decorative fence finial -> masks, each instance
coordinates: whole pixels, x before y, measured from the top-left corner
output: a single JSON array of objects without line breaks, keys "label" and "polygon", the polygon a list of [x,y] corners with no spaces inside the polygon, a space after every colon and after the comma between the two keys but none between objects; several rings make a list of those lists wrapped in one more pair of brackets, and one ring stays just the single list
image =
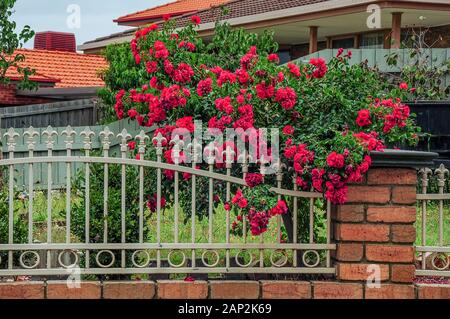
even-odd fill
[{"label": "decorative fence finial", "polygon": [[225,156],[226,169],[227,168],[231,168],[232,165],[234,161],[234,158],[236,154],[233,148],[229,145],[227,145],[226,149],[222,153],[222,157]]},{"label": "decorative fence finial", "polygon": [[17,144],[16,140],[19,136],[19,134],[12,128],[11,128],[3,135],[8,138],[7,139],[8,152],[14,152]]},{"label": "decorative fence finial", "polygon": [[215,147],[213,142],[212,142],[208,144],[209,145],[205,148],[205,152],[208,165],[213,165],[215,161],[217,152],[218,152],[217,148]]},{"label": "decorative fence finial", "polygon": [[425,189],[429,186],[428,185],[429,180],[428,176],[432,174],[432,173],[431,169],[427,168],[424,168],[420,169],[419,173],[421,177],[422,188]]},{"label": "decorative fence finial", "polygon": [[46,137],[46,142],[47,148],[48,150],[52,150],[55,144],[55,137],[57,137],[58,133],[50,126],[48,126],[47,129],[42,132],[42,135]]},{"label": "decorative fence finial", "polygon": [[202,147],[200,143],[199,144],[196,138],[194,138],[190,144],[187,147],[190,153],[192,163],[197,163],[201,162],[201,155]]},{"label": "decorative fence finial", "polygon": [[99,135],[101,139],[103,150],[110,150],[111,140],[110,138],[114,136],[113,132],[110,130],[108,126],[106,126],[103,131],[100,132]]},{"label": "decorative fence finial", "polygon": [[128,140],[132,138],[132,137],[125,128],[124,130],[123,128],[122,132],[117,135],[117,136],[121,141],[120,145],[121,147],[121,152],[127,152],[128,150]]},{"label": "decorative fence finial", "polygon": [[438,179],[438,185],[439,187],[443,187],[445,186],[446,176],[447,175],[449,174],[449,170],[442,164],[441,164],[438,169],[435,170],[435,174],[437,175]]},{"label": "decorative fence finial", "polygon": [[83,137],[83,146],[85,150],[91,150],[92,148],[92,137],[96,135],[95,134],[89,127],[86,127],[80,134],[81,137]]},{"label": "decorative fence finial", "polygon": [[66,149],[71,150],[74,143],[74,139],[76,135],[76,133],[70,125],[62,132],[63,133],[61,134],[66,136],[65,144],[66,142]]},{"label": "decorative fence finial", "polygon": [[162,150],[163,146],[167,143],[167,139],[160,133],[158,133],[157,136],[152,139],[152,141],[156,148],[156,154],[159,156],[161,156],[163,151]]},{"label": "decorative fence finial", "polygon": [[35,150],[36,142],[35,137],[39,136],[39,132],[35,130],[31,125],[23,134],[25,138],[28,150],[30,151],[34,151]]},{"label": "decorative fence finial", "polygon": [[184,145],[184,141],[181,139],[180,139],[179,135],[175,135],[175,136],[170,142],[171,145],[173,145],[172,152],[172,157],[173,155],[175,165],[178,165],[180,161],[181,153],[182,148],[183,150]]},{"label": "decorative fence finial", "polygon": [[142,129],[139,134],[139,135],[135,136],[137,137],[135,138],[139,140],[139,146],[138,151],[141,156],[140,155],[140,159],[144,159],[143,155],[145,154],[146,145],[146,141],[150,139],[145,133]]}]

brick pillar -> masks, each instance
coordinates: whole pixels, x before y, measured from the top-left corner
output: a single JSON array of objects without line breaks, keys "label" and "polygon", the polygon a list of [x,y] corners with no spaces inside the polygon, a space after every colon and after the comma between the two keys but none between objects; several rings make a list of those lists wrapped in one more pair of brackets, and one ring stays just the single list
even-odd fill
[{"label": "brick pillar", "polygon": [[[368,173],[362,183],[349,186],[348,200],[347,204],[333,208],[333,225],[334,237],[337,247],[334,258],[337,269],[337,280],[347,282],[358,282],[364,286],[364,298],[377,298],[414,297],[413,279],[415,270],[414,261],[414,252],[416,209],[416,189],[417,177],[415,168],[373,168]],[[370,274],[368,266],[373,264],[379,266],[381,283],[381,289],[370,288],[365,285]]]}]

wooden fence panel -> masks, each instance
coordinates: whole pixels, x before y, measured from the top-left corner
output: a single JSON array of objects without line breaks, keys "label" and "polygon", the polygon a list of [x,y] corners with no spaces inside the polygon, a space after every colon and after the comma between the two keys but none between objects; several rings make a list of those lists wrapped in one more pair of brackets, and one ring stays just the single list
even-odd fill
[{"label": "wooden fence panel", "polygon": [[96,124],[98,119],[97,108],[98,101],[94,99],[82,99],[80,100],[56,102],[52,103],[0,108],[0,128],[5,129],[10,127],[19,128],[27,128],[31,126],[37,128],[50,126],[54,127],[63,127],[68,125],[75,126],[91,126]]},{"label": "wooden fence panel", "polygon": [[[65,187],[66,183],[66,168],[65,163],[55,163],[52,165],[53,185],[53,189],[59,189]],[[119,132],[125,128],[131,135],[137,135],[142,128],[134,121],[127,119],[111,123],[107,125],[113,132]],[[47,189],[47,164],[41,162],[34,170],[34,179],[35,189]],[[61,134],[67,127],[57,127],[53,129],[58,133],[53,152],[54,156],[62,156],[66,154],[65,137]],[[16,172],[15,175],[17,187],[25,189],[25,185],[28,185],[28,165],[15,165]],[[21,135],[17,140],[16,150],[14,154],[15,158],[21,158],[28,157],[28,149],[22,134],[28,129],[22,128],[15,131]],[[75,140],[72,151],[74,156],[80,156],[84,155],[83,144],[80,134],[87,126],[72,127],[76,133]],[[38,157],[47,156],[47,147],[42,136],[42,132],[47,128],[35,128],[39,132],[40,136],[37,140],[34,156]],[[101,143],[99,134],[104,128],[104,126],[88,126],[97,135],[93,140],[92,147],[93,151],[101,149]],[[8,159],[8,154],[6,150],[6,139],[4,135],[7,130],[1,128],[1,140],[3,148],[3,157]],[[113,138],[111,145],[111,154],[120,150],[119,142],[118,138]],[[72,176],[75,176],[78,171],[83,168],[83,164],[79,163],[72,163]],[[145,128],[144,131],[150,132],[154,128]]]}]

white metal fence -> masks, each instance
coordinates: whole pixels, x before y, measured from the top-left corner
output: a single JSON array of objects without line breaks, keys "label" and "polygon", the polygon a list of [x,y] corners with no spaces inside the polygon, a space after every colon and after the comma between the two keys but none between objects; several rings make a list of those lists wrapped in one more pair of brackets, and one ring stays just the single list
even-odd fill
[{"label": "white metal fence", "polygon": [[419,241],[415,251],[419,253],[420,262],[415,273],[420,276],[441,276],[450,277],[450,197],[448,181],[449,171],[444,165],[440,165],[437,169],[424,168],[419,171],[419,190],[417,197],[419,204],[417,230],[420,226]]},{"label": "white metal fence", "polygon": [[[281,188],[284,174],[282,165],[277,165],[276,184],[269,190],[288,201],[289,215],[274,218],[272,231],[254,238],[245,231],[242,236],[231,235],[232,217],[230,213],[221,214],[221,220],[216,220],[215,189],[218,182],[224,185],[225,195],[224,202],[230,202],[232,189],[246,187],[245,179],[249,166],[246,160],[241,164],[234,164],[227,158],[225,167],[220,172],[215,169],[213,155],[208,160],[208,169],[196,169],[199,154],[194,140],[191,146],[192,165],[169,164],[163,161],[164,137],[159,135],[151,142],[143,131],[136,136],[139,159],[131,158],[128,142],[132,137],[125,129],[117,135],[106,127],[99,134],[102,146],[102,155],[92,157],[92,140],[95,133],[88,128],[81,133],[85,155],[73,155],[72,149],[76,132],[70,127],[59,133],[49,127],[41,132],[31,128],[23,133],[28,150],[28,157],[14,158],[17,139],[21,136],[12,128],[5,134],[8,158],[0,160],[0,166],[3,170],[5,187],[2,191],[6,199],[5,211],[0,211],[0,220],[7,223],[5,236],[0,235],[0,276],[21,275],[63,275],[75,268],[84,274],[230,273],[273,273],[334,274],[335,270],[331,263],[330,251],[336,248],[330,237],[331,206],[320,193],[298,191],[294,177],[291,189]],[[55,225],[52,219],[52,165],[65,164],[66,172],[64,234],[63,239],[56,241],[53,235]],[[45,242],[36,242],[34,217],[35,185],[33,179],[35,170],[45,168],[47,191],[43,190],[47,200]],[[164,170],[174,171],[171,200],[173,215],[171,240],[165,239],[162,232],[164,213],[161,193],[164,181]],[[25,218],[20,219],[15,204],[18,200],[15,186],[15,168],[18,164],[28,166],[27,193]],[[102,190],[103,198],[100,210],[103,218],[94,220],[100,207],[94,207],[91,196],[92,170],[98,165],[102,166]],[[131,211],[127,203],[130,181],[129,168],[136,170],[138,188],[136,193],[137,211]],[[79,192],[84,203],[84,217],[74,223],[72,211],[73,199]],[[83,189],[74,189],[72,171],[75,164],[82,164],[82,172],[84,176]],[[111,196],[114,192],[120,199],[120,213],[116,219],[111,219]],[[315,235],[317,214],[322,214],[325,238],[319,243]],[[35,145],[38,138],[43,139],[47,148],[46,156],[35,157]],[[202,200],[207,203],[206,222],[200,223],[195,215]],[[156,194],[156,208],[154,214],[149,214],[146,204],[148,192]],[[53,153],[56,138],[64,138],[66,153],[57,156]],[[111,170],[114,166],[119,169],[119,189],[111,189]],[[190,211],[180,209],[180,198],[181,194],[190,194]],[[109,147],[119,139],[121,151],[117,157],[111,156]],[[147,176],[154,176],[154,189],[147,190],[144,183]],[[181,236],[182,214],[189,229],[188,235]],[[18,240],[16,234],[24,226],[27,238],[22,242]],[[225,231],[223,236],[217,236],[214,225],[224,225]],[[73,231],[84,226],[84,234],[74,239]],[[103,230],[103,234],[91,233],[94,222]],[[200,179],[207,185],[205,195],[198,188]],[[153,148],[155,156],[153,160],[146,158],[148,149]],[[137,232],[136,240],[126,241],[129,232]],[[307,225],[298,225],[300,213],[308,221]],[[284,231],[292,234],[289,242],[281,239]],[[324,207],[321,212],[317,211],[316,201],[322,201]],[[191,180],[182,182],[181,174],[190,174]],[[239,165],[240,176],[232,176],[235,169]],[[110,240],[112,232],[116,232],[118,240]],[[248,221],[244,216],[242,223],[246,231]],[[199,232],[206,234],[204,240],[199,238]],[[131,216],[137,217],[130,223],[126,222]],[[150,223],[154,223],[154,230],[149,232]],[[119,224],[116,229],[112,223]]]}]

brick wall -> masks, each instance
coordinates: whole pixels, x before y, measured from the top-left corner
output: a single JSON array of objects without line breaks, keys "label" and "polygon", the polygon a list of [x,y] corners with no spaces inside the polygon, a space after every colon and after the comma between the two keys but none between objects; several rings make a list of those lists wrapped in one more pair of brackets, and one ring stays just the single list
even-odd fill
[{"label": "brick wall", "polygon": [[[417,285],[413,283],[415,269],[414,262],[414,252],[416,209],[416,189],[417,177],[415,168],[372,168],[365,177],[363,183],[349,186],[348,203],[333,209],[332,215],[333,237],[338,249],[333,253],[334,264],[337,270],[335,279],[328,281],[197,281],[193,282],[175,281],[95,282],[83,282],[80,288],[68,288],[64,281],[0,283],[0,298],[59,298],[120,299],[127,298],[152,299],[156,298],[165,299],[259,299],[263,298],[304,299],[395,299],[450,299],[450,285]],[[373,270],[374,264],[379,272],[380,287],[371,288],[367,280]]]},{"label": "brick wall", "polygon": [[9,84],[7,85],[0,85],[0,106],[11,106],[26,105],[46,103],[52,102],[52,99],[39,98],[22,96],[16,96],[16,86],[13,84]]},{"label": "brick wall", "polygon": [[[333,212],[334,238],[337,245],[337,249],[334,256],[337,269],[337,279],[344,282],[362,283],[364,287],[364,298],[375,298],[381,295],[414,297],[414,289],[413,282],[415,269],[414,262],[414,243],[416,235],[414,224],[416,217],[416,189],[417,177],[415,169],[397,168],[375,168],[370,170],[363,183],[349,186],[348,202],[344,205],[335,208]],[[370,288],[365,284],[370,274],[378,271],[382,289]]]},{"label": "brick wall", "polygon": [[414,286],[386,284],[379,289],[365,290],[362,283],[325,282],[319,281],[310,282],[306,281],[197,281],[193,282],[177,281],[159,281],[83,282],[79,288],[69,288],[65,281],[50,281],[46,282],[28,282],[0,283],[0,299],[184,299],[318,299],[392,299],[396,298],[407,299],[450,299],[450,285],[418,285]]}]

